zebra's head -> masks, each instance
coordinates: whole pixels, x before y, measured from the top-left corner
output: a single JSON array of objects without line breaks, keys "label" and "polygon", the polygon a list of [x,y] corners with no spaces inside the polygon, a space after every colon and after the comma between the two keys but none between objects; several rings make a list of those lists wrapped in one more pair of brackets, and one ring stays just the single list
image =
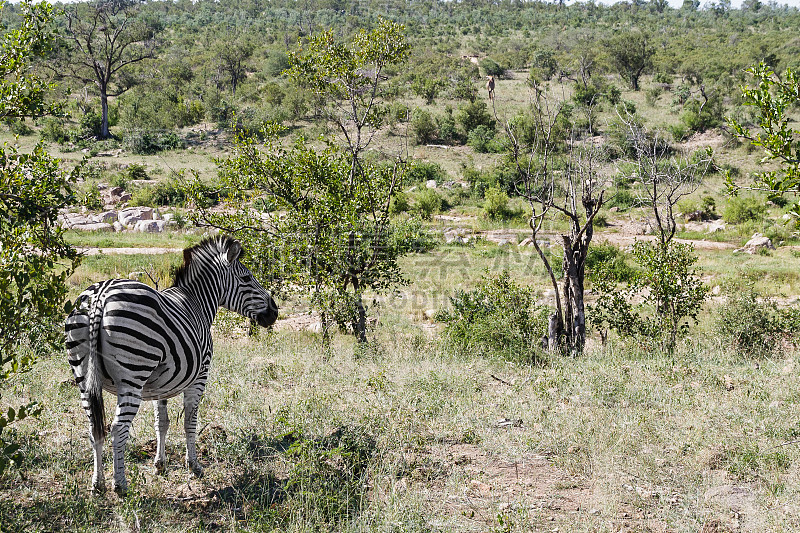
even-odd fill
[{"label": "zebra's head", "polygon": [[239,242],[233,239],[225,239],[224,246],[223,262],[227,276],[227,281],[221,304],[225,308],[238,313],[253,320],[263,327],[268,327],[276,321],[278,314],[278,308],[271,296],[240,261],[244,249]]}]

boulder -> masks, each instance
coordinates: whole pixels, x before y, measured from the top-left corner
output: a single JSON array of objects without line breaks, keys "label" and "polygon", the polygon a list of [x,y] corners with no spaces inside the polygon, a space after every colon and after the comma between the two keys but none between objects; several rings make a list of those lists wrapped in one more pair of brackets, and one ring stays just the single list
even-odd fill
[{"label": "boulder", "polygon": [[58,215],[57,220],[62,227],[66,229],[70,229],[78,225],[83,225],[87,224],[94,223],[94,220],[92,220],[87,216],[83,214],[75,213],[65,213]]},{"label": "boulder", "polygon": [[113,221],[113,227],[115,232],[121,232],[125,230],[126,229],[119,221],[115,221],[114,223]]},{"label": "boulder", "polygon": [[163,220],[141,220],[136,223],[134,227],[134,231],[145,233],[160,233],[164,231],[165,223]]},{"label": "boulder", "polygon": [[771,240],[767,237],[759,233],[755,233],[743,248],[734,251],[737,252],[750,253],[748,254],[758,253],[761,249],[774,250],[775,248]]},{"label": "boulder", "polygon": [[101,213],[92,217],[95,222],[101,222],[109,224],[113,224],[117,219],[117,211],[110,210]]},{"label": "boulder", "polygon": [[513,233],[509,233],[501,231],[489,231],[486,235],[486,240],[494,243],[500,245],[507,245],[511,244],[516,245],[518,241],[517,235]]},{"label": "boulder", "polygon": [[148,220],[152,220],[153,209],[148,207],[134,207],[120,210],[118,214],[118,219],[125,227],[134,225],[140,221]]},{"label": "boulder", "polygon": [[431,189],[435,189],[437,185],[437,184],[436,180],[427,180],[426,183],[426,188]]},{"label": "boulder", "polygon": [[70,228],[77,231],[87,231],[110,232],[114,232],[114,227],[110,224],[99,222],[93,222],[89,223],[75,225]]}]

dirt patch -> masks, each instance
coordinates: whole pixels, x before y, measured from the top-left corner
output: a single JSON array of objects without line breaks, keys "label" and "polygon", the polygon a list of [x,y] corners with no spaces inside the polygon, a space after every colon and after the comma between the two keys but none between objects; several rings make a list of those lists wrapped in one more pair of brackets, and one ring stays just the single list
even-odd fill
[{"label": "dirt patch", "polygon": [[684,151],[689,152],[708,147],[715,148],[722,147],[726,142],[725,137],[721,134],[711,130],[708,131],[694,134],[686,141],[679,145]]}]

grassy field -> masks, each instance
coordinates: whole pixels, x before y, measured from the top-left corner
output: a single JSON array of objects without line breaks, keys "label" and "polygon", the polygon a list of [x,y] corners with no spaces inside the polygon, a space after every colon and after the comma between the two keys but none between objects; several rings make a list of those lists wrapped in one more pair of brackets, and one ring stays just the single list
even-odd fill
[{"label": "grassy field", "polygon": [[[216,327],[214,367],[200,414],[199,453],[206,477],[191,480],[184,466],[181,402],[171,401],[167,472],[159,476],[151,465],[156,446],[150,405],[143,406],[135,422],[126,460],[131,491],[127,498],[89,493],[92,463],[85,419],[65,356],[47,359],[1,388],[3,404],[15,405],[36,398],[43,406],[42,414],[10,428],[26,455],[25,464],[0,478],[0,531],[172,531],[525,532],[748,532],[800,530],[800,391],[795,347],[787,341],[767,357],[741,358],[719,340],[712,327],[726,291],[750,281],[761,294],[792,303],[800,293],[797,236],[781,219],[783,209],[772,206],[761,220],[729,225],[714,235],[682,222],[678,237],[694,241],[702,280],[713,292],[695,325],[671,356],[613,338],[604,346],[592,330],[585,354],[574,360],[551,354],[535,364],[450,353],[430,312],[446,308],[455,290],[473,288],[484,274],[508,270],[515,281],[532,286],[546,304],[549,278],[533,250],[479,242],[468,246],[441,244],[428,253],[405,256],[400,264],[410,283],[371,306],[378,319],[367,349],[356,349],[352,337],[336,334],[327,359],[318,334],[283,330],[247,337],[243,322],[223,313]],[[164,288],[182,256],[176,251],[202,238],[187,230],[157,235],[68,233],[69,243],[88,248],[160,248],[164,253],[115,255],[112,250],[86,257],[69,282],[72,296],[95,281],[144,271]],[[131,163],[143,164],[156,181],[179,168],[196,169],[209,179],[228,146],[211,142],[158,156],[94,156],[110,175]],[[461,179],[464,166],[491,169],[500,155],[473,153],[470,148],[411,147],[413,157],[439,162],[452,179]],[[428,228],[436,234],[454,225],[478,232],[506,228],[524,231],[524,221],[494,222],[481,218],[481,201],[469,197],[447,214],[468,218],[430,221]],[[641,208],[602,212],[610,225],[597,231],[595,240],[620,244],[637,237],[629,228],[647,216]],[[529,101],[524,72],[498,82],[498,117],[511,116]],[[724,144],[716,151],[720,163],[740,167],[740,181],[747,184],[759,158],[742,147]],[[643,93],[625,93],[652,125],[676,123],[664,94],[656,107],[645,102]],[[755,255],[732,253],[756,231],[767,233],[785,246]],[[720,176],[714,175],[689,200],[714,196],[720,213],[727,204]],[[282,317],[307,310],[301,301],[279,302]],[[375,142],[384,151],[399,139],[384,133]],[[73,162],[84,155],[79,151],[60,154]],[[550,234],[564,227],[557,220],[545,229]],[[106,395],[109,420],[115,398]],[[36,140],[29,136],[20,140],[24,148]],[[559,249],[551,248],[551,257],[557,266]]]}]

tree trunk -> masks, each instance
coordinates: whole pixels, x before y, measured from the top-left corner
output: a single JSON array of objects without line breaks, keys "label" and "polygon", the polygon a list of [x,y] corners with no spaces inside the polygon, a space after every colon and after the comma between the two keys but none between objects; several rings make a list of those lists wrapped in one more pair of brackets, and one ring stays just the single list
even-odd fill
[{"label": "tree trunk", "polygon": [[558,313],[552,313],[549,317],[547,343],[548,351],[553,352],[557,351],[559,347],[559,341],[561,336],[562,326],[560,318]]},{"label": "tree trunk", "polygon": [[110,137],[109,125],[108,112],[108,96],[105,90],[101,90],[101,99],[102,119],[100,137],[102,139],[106,139]]}]

